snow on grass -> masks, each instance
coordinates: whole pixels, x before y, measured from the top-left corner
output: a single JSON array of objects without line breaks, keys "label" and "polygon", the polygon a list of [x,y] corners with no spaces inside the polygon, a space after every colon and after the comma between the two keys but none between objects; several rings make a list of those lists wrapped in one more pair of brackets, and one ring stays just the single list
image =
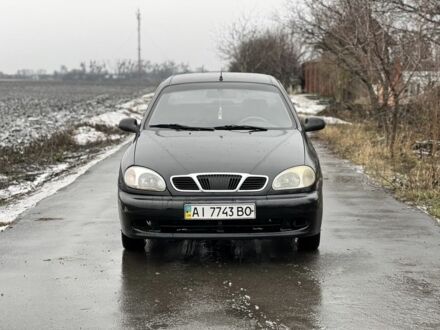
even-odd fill
[{"label": "snow on grass", "polygon": [[327,116],[320,116],[315,115],[311,116],[300,114],[299,115],[300,118],[305,118],[310,117],[319,118],[323,120],[327,125],[346,124],[351,125],[351,123],[340,119],[335,117]]},{"label": "snow on grass", "polygon": [[106,140],[106,134],[102,132],[98,131],[92,127],[88,126],[81,126],[74,130],[73,134],[73,138],[76,144],[81,145],[86,145],[92,143],[104,141]]},{"label": "snow on grass", "polygon": [[105,113],[91,118],[85,122],[92,125],[102,125],[110,127],[116,127],[122,119],[129,117],[130,117],[134,118],[138,120],[142,118],[142,115],[139,113],[134,113],[124,109],[120,110],[119,110],[112,112]]},{"label": "snow on grass", "polygon": [[325,123],[329,125],[342,124],[346,124],[351,125],[351,123],[340,119],[335,117],[325,116],[316,116],[314,117],[320,118],[325,121]]},{"label": "snow on grass", "polygon": [[148,104],[154,94],[153,93],[149,93],[133,100],[119,105],[117,106],[117,110],[101,114],[90,118],[83,123],[84,125],[77,128],[74,132],[73,139],[79,145],[86,145],[92,143],[108,140],[117,140],[121,138],[121,135],[115,134],[108,135],[103,132],[97,130],[90,126],[99,125],[110,127],[117,127],[120,121],[125,118],[130,117],[140,121],[144,113],[148,106]]},{"label": "snow on grass", "polygon": [[88,163],[73,170],[73,171],[58,177],[54,180],[48,181],[43,184],[31,194],[22,199],[13,202],[7,205],[0,207],[0,222],[1,228],[5,229],[4,225],[10,224],[22,213],[28,209],[35,206],[38,202],[47,197],[52,195],[62,188],[69,185],[93,166],[103,160],[117,151],[131,139],[127,139],[122,143],[114,147],[109,148],[104,152],[98,155],[95,159]]},{"label": "snow on grass", "polygon": [[88,126],[81,126],[73,131],[73,138],[76,144],[84,146],[85,145],[93,143],[106,141],[111,140],[109,141],[114,141],[118,140],[122,138],[122,134],[107,134],[103,132],[99,131],[92,127]]},{"label": "snow on grass", "polygon": [[[68,163],[63,163],[55,165],[49,167],[44,171],[36,175],[33,181],[24,182],[17,184],[13,184],[4,189],[0,190],[0,199],[4,199],[4,200],[12,198],[18,195],[22,195],[34,190],[43,183],[52,177],[56,176],[65,171],[68,167]],[[32,172],[28,174],[33,174]],[[0,218],[0,223],[2,222]]]},{"label": "snow on grass", "polygon": [[43,139],[51,136],[66,127],[71,127],[95,115],[115,110],[118,104],[124,103],[134,98],[134,93],[138,94],[143,88],[152,88],[135,84],[114,84],[90,82],[83,82],[79,84],[75,82],[59,82],[11,81],[0,85],[0,147],[23,147],[33,142],[37,139]]},{"label": "snow on grass", "polygon": [[151,100],[154,95],[154,93],[148,93],[138,98],[120,105],[119,104],[119,108],[132,110],[136,112],[142,112],[146,110],[148,106],[148,104]]}]

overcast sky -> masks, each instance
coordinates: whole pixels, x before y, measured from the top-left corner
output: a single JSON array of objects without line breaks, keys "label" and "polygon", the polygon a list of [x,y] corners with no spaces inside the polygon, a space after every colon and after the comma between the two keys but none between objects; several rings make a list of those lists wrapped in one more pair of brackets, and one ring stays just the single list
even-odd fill
[{"label": "overcast sky", "polygon": [[223,64],[217,53],[218,40],[222,30],[244,14],[271,22],[277,9],[282,8],[286,0],[69,0],[0,0],[0,71],[7,73],[15,73],[18,68],[45,69],[51,72],[64,64],[71,68],[79,66],[80,61],[94,59],[101,61],[112,61],[123,58],[136,58],[136,27],[135,10],[140,7],[143,19],[142,32],[142,54],[144,59],[159,62],[170,60],[187,63],[194,68],[203,65],[210,70],[218,70]]}]

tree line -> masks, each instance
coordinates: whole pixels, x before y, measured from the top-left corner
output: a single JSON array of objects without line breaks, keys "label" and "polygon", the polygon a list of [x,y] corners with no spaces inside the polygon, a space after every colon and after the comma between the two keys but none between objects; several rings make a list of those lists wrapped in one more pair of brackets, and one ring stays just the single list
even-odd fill
[{"label": "tree line", "polygon": [[45,70],[38,70],[20,69],[14,74],[8,75],[0,73],[0,78],[7,79],[23,79],[46,80],[79,81],[93,81],[116,80],[141,80],[153,84],[155,84],[174,74],[198,71],[204,71],[204,67],[192,69],[187,64],[181,63],[176,63],[173,61],[167,61],[160,63],[153,63],[149,61],[142,61],[140,68],[137,61],[127,59],[123,59],[112,62],[106,62],[93,60],[80,62],[79,67],[69,69],[66,65],[61,65],[59,69],[49,73]]}]

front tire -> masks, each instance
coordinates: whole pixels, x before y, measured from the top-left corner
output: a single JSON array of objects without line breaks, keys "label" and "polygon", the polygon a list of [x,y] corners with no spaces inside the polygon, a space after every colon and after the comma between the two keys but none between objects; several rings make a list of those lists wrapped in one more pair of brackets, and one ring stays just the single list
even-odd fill
[{"label": "front tire", "polygon": [[300,251],[315,251],[319,248],[320,242],[320,232],[316,235],[306,237],[302,237],[298,238],[297,247],[299,252]]},{"label": "front tire", "polygon": [[145,240],[143,239],[134,239],[129,237],[125,235],[121,232],[121,239],[123,248],[130,251],[140,251],[144,250],[145,246]]}]

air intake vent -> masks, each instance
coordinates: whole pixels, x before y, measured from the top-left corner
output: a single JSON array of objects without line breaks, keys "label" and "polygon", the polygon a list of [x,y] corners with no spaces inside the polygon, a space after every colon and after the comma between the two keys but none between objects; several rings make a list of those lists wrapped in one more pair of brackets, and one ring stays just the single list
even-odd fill
[{"label": "air intake vent", "polygon": [[208,175],[198,175],[197,178],[203,190],[236,190],[239,183],[241,179],[241,175],[219,174],[210,174]]},{"label": "air intake vent", "polygon": [[198,186],[192,178],[187,176],[183,176],[181,177],[175,177],[172,179],[174,187],[179,190],[198,191],[199,190]]},{"label": "air intake vent", "polygon": [[250,177],[246,178],[242,185],[241,184],[240,190],[246,190],[244,191],[255,190],[259,190],[263,188],[265,186],[267,179],[266,177],[248,176]]}]

